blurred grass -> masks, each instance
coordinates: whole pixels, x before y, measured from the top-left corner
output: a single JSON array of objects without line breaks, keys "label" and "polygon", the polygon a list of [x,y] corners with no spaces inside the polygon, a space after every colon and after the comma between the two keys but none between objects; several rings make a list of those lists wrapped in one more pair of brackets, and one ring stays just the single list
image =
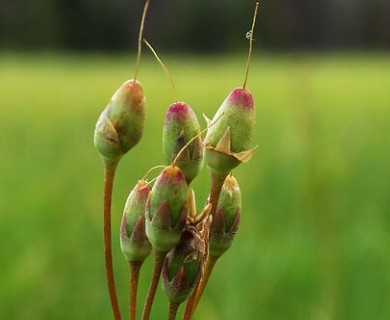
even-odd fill
[{"label": "blurred grass", "polygon": [[[255,95],[258,112],[258,127],[255,142],[261,146],[250,163],[234,171],[240,181],[244,200],[241,228],[233,246],[218,264],[194,319],[243,319],[384,320],[390,318],[390,220],[390,134],[390,56],[382,54],[348,54],[318,55],[293,55],[276,56],[258,55],[253,58],[248,86]],[[125,56],[19,55],[2,53],[0,57],[0,116],[2,133],[0,139],[0,239],[1,247],[0,270],[0,319],[111,319],[111,314],[104,276],[101,226],[102,164],[91,142],[95,121],[111,95],[122,81],[132,76],[134,59]],[[130,189],[148,168],[162,162],[161,134],[164,112],[173,99],[171,87],[160,66],[146,52],[139,75],[149,101],[145,134],[142,141],[120,164],[113,198],[114,256],[117,286],[125,319],[127,314],[128,274],[115,233],[118,228],[123,205]],[[190,104],[199,117],[204,111],[210,118],[231,89],[242,84],[245,56],[191,57],[162,56],[175,79],[179,98]],[[199,207],[206,200],[208,191],[208,176],[206,168],[194,183]],[[166,299],[159,288],[152,319],[165,319],[167,312]],[[149,258],[142,274],[139,296],[140,309],[146,294],[151,267]]]}]

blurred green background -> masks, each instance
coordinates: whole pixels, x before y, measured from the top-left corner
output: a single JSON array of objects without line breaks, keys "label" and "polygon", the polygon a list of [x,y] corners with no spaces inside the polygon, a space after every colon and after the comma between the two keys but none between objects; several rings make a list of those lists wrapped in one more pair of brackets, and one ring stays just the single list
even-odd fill
[{"label": "blurred green background", "polygon": [[[243,206],[240,230],[232,247],[218,262],[194,319],[217,320],[265,319],[270,320],[390,320],[390,68],[388,15],[389,2],[384,0],[362,1],[341,1],[281,0],[262,3],[248,85],[255,97],[258,114],[255,143],[260,146],[251,161],[234,171],[240,183],[243,195]],[[0,144],[0,320],[112,319],[104,271],[102,221],[103,165],[93,145],[93,133],[96,120],[111,96],[121,83],[133,76],[136,38],[143,2],[67,0],[0,0]],[[164,3],[153,0],[145,31],[174,77],[179,98],[191,105],[203,125],[202,112],[211,117],[233,88],[242,85],[248,44],[245,35],[249,28],[254,2],[210,0],[188,1],[171,0]],[[119,249],[119,226],[125,200],[138,179],[151,167],[163,161],[161,141],[163,119],[168,105],[173,102],[173,92],[166,75],[145,48],[138,77],[146,92],[148,109],[144,136],[139,145],[121,161],[115,183],[113,201],[113,245],[117,286],[124,319],[128,313],[128,267]],[[194,183],[199,209],[207,198],[209,185],[208,171],[205,167]],[[168,311],[167,299],[159,287],[151,319],[165,319]],[[139,313],[147,291],[153,263],[149,257],[142,272],[139,296]]]},{"label": "blurred green background", "polygon": [[[325,319],[382,320],[390,318],[390,220],[390,156],[389,147],[390,58],[385,54],[277,55],[258,54],[254,56],[248,86],[255,95],[258,113],[258,123],[255,141],[260,147],[251,161],[235,170],[243,192],[242,223],[235,243],[217,265],[195,319]],[[111,313],[105,280],[102,241],[102,163],[93,146],[92,139],[95,121],[111,95],[121,82],[132,76],[134,57],[89,55],[85,56],[21,55],[4,55],[0,57],[1,152],[0,311],[1,319],[111,319]],[[129,191],[148,168],[162,162],[161,133],[164,114],[173,97],[171,87],[160,66],[145,52],[139,77],[145,87],[148,103],[145,134],[141,142],[120,164],[113,197],[114,256],[117,284],[123,313],[127,315],[128,277],[127,265],[121,255],[117,236],[123,206]],[[211,117],[231,89],[242,84],[246,55],[209,57],[163,56],[175,79],[179,98],[189,103],[200,118],[203,111]],[[199,207],[206,200],[208,192],[208,173],[205,167],[200,177],[194,182]],[[159,288],[152,319],[165,319],[167,312],[167,300]],[[140,308],[145,297],[151,270],[151,258],[142,273],[139,297]]]}]

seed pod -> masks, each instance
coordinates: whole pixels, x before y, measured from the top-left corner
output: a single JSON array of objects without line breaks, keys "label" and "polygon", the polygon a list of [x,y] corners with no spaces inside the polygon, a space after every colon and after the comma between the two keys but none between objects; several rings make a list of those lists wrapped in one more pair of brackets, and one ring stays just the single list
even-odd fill
[{"label": "seed pod", "polygon": [[127,152],[138,143],[143,133],[145,113],[145,99],[142,86],[137,80],[126,80],[115,93],[107,106],[103,111],[98,120],[95,128],[94,141],[96,147],[104,160],[116,162]]},{"label": "seed pod", "polygon": [[[163,134],[163,149],[166,163],[168,164],[172,163],[181,149],[193,138],[199,133],[199,123],[192,109],[188,105],[183,102],[177,102],[170,105],[167,111],[164,123]],[[203,163],[203,147],[201,137],[198,137],[184,150],[176,161],[176,165],[181,169],[185,176],[188,185],[198,175]]]},{"label": "seed pod", "polygon": [[126,202],[123,215],[120,231],[120,242],[122,253],[128,261],[144,261],[149,254],[152,248],[146,236],[145,225],[145,208],[147,199],[151,189],[150,185],[145,180],[140,180],[131,192]]},{"label": "seed pod", "polygon": [[238,229],[240,220],[241,200],[241,194],[238,182],[234,177],[229,175],[225,180],[222,188],[217,207],[213,220],[213,223],[210,230],[210,241],[209,252],[210,256],[218,258],[230,247]]},{"label": "seed pod", "polygon": [[163,289],[171,303],[181,303],[191,295],[200,277],[202,268],[201,257],[198,238],[189,230],[185,230],[182,234],[180,241],[167,255],[165,259],[162,271],[162,279]]},{"label": "seed pod", "polygon": [[149,240],[155,250],[161,252],[167,252],[173,248],[179,241],[188,213],[188,187],[183,172],[176,166],[168,166],[162,171],[153,187],[148,199],[146,207],[146,233]]},{"label": "seed pod", "polygon": [[[242,162],[248,162],[255,148],[249,149],[253,136],[256,118],[256,113],[253,96],[249,90],[242,88],[236,88],[229,95],[218,110],[213,119],[214,124],[208,130],[205,140],[205,157],[207,164],[212,172],[223,175],[228,174],[231,170]],[[211,122],[206,118],[208,124]]]}]

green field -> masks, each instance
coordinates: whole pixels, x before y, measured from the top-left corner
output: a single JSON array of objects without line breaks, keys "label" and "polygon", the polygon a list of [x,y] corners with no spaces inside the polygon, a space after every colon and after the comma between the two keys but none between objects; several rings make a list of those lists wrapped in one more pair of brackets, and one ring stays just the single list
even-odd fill
[{"label": "green field", "polygon": [[[390,56],[385,54],[281,55],[259,55],[253,59],[248,87],[255,96],[258,113],[258,121],[255,142],[260,146],[251,161],[235,170],[243,195],[243,206],[240,230],[232,247],[219,261],[194,319],[263,320],[390,320]],[[46,319],[112,319],[105,280],[102,239],[102,163],[93,146],[92,139],[95,122],[111,95],[124,80],[132,77],[135,57],[90,55],[23,55],[1,54],[0,59],[0,178],[0,318],[5,320]],[[148,110],[144,137],[139,145],[124,158],[119,167],[113,198],[114,256],[117,284],[123,315],[127,319],[128,269],[119,249],[118,229],[125,200],[130,190],[147,169],[162,162],[161,134],[164,114],[173,97],[171,85],[160,67],[146,51],[139,75],[147,96]],[[203,112],[211,117],[232,88],[242,85],[246,55],[205,57],[162,55],[176,81],[178,97],[191,105],[200,119]],[[194,184],[199,208],[205,201],[208,193],[208,173],[206,167]],[[166,319],[167,299],[159,288],[151,319]],[[140,309],[146,294],[151,268],[150,257],[142,273],[139,300]]]}]

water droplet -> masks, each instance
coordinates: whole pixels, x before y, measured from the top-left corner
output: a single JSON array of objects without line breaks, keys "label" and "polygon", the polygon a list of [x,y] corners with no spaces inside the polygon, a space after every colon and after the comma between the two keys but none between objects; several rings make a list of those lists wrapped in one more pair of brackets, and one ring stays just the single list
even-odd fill
[{"label": "water droplet", "polygon": [[[246,34],[246,38],[250,40],[252,35],[252,30],[248,31]],[[255,38],[251,39],[254,40],[254,39]]]}]

